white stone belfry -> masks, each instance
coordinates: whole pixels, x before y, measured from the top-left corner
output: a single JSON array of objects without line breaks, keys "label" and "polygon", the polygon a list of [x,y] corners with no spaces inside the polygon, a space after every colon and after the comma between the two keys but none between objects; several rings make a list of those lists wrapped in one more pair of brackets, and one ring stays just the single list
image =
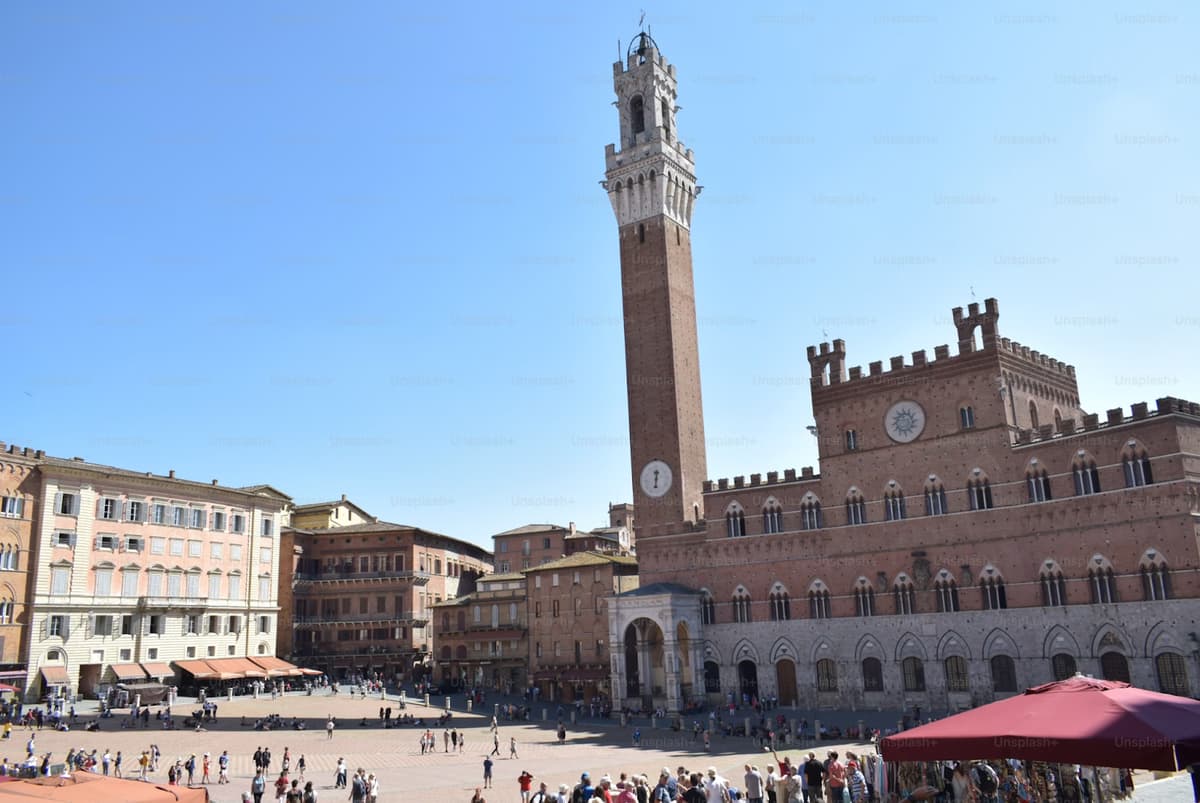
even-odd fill
[{"label": "white stone belfry", "polygon": [[627,63],[616,62],[613,66],[614,82],[620,121],[620,145],[606,145],[606,179],[604,183],[620,227],[662,214],[689,230],[694,203],[699,193],[694,171],[693,153],[678,140],[675,124],[677,89],[675,67],[665,60],[648,34],[641,32],[630,47]]}]

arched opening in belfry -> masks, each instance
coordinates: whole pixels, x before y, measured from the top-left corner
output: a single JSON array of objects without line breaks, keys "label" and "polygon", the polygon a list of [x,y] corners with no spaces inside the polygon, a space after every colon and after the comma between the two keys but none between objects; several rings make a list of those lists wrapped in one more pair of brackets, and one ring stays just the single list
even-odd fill
[{"label": "arched opening in belfry", "polygon": [[663,98],[661,102],[661,110],[664,139],[670,141],[671,134],[670,109],[667,99]]},{"label": "arched opening in belfry", "polygon": [[639,95],[633,98],[630,102],[631,131],[634,135],[643,133],[645,129],[644,108],[643,98]]},{"label": "arched opening in belfry", "polygon": [[1036,403],[1032,399],[1029,403],[1029,411],[1031,424],[1031,428],[1036,430],[1039,426],[1039,417]]}]

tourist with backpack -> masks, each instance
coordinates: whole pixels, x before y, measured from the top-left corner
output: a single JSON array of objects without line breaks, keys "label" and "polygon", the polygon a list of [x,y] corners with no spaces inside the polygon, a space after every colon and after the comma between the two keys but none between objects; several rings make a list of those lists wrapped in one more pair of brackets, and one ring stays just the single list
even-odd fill
[{"label": "tourist with backpack", "polygon": [[999,803],[999,778],[995,770],[987,762],[979,761],[973,767],[970,774],[972,783],[978,790],[980,803]]}]

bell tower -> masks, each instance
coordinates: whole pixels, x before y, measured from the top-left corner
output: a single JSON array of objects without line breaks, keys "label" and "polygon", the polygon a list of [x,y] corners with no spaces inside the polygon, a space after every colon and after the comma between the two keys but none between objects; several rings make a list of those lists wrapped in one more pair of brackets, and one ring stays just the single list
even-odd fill
[{"label": "bell tower", "polygon": [[625,62],[612,65],[620,126],[620,143],[606,146],[606,188],[617,220],[619,232],[632,475],[638,540],[685,531],[704,518],[702,491],[707,472],[700,382],[690,236],[692,209],[699,192],[694,173],[693,153],[679,142],[676,127],[676,70],[661,55],[654,40],[644,31],[631,42]]}]

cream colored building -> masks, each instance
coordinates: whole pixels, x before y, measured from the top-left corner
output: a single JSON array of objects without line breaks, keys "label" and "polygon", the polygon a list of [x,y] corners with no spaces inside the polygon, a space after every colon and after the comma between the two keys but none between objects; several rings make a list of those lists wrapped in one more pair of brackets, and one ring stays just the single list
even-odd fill
[{"label": "cream colored building", "polygon": [[32,615],[29,631],[27,696],[33,698],[60,690],[89,696],[109,682],[161,677],[170,682],[187,679],[178,663],[182,661],[275,655],[280,529],[290,524],[291,498],[267,485],[237,488],[176,478],[115,468],[74,459],[46,458],[40,462],[40,511],[33,540]]}]

